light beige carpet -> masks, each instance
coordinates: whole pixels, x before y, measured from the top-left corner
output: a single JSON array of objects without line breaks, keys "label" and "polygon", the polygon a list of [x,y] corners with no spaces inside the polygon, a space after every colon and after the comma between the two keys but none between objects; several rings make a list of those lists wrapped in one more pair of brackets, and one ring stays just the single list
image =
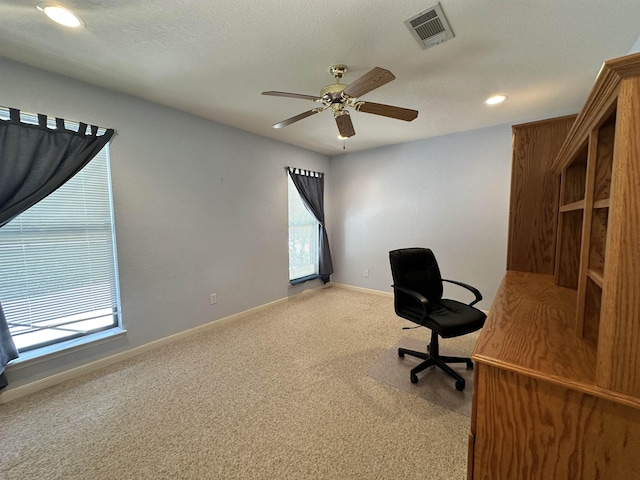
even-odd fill
[{"label": "light beige carpet", "polygon": [[[423,361],[421,359],[406,355],[402,358],[397,355],[398,347],[419,351],[426,352],[429,336],[429,330],[421,329],[425,336],[424,340],[408,337],[404,337],[394,346],[385,352],[372,367],[369,374],[372,378],[456,412],[470,417],[473,386],[473,370],[467,370],[465,364],[451,364],[452,368],[464,378],[466,383],[465,390],[461,392],[455,389],[455,380],[438,368],[432,367],[418,374],[418,384],[413,384],[410,380],[410,370]],[[466,338],[440,340],[440,350],[442,355],[467,357],[471,352],[469,342],[472,338],[477,338],[477,334],[472,337]]]},{"label": "light beige carpet", "polygon": [[[333,287],[310,291],[238,320],[21,399],[0,406],[0,480],[156,480],[161,479],[228,480],[304,480],[383,479],[465,480],[470,421],[467,416],[369,377],[370,368],[404,336],[425,340],[426,329],[402,331],[407,322],[395,316],[390,298]],[[405,365],[398,366],[408,376]]]}]

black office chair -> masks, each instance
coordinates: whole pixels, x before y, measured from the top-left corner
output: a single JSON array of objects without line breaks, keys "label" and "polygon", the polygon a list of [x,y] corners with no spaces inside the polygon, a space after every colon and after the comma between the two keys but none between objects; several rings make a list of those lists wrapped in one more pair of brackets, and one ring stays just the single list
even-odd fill
[{"label": "black office chair", "polygon": [[[399,348],[398,355],[403,358],[405,354],[425,360],[410,371],[411,383],[419,382],[416,374],[432,366],[437,366],[456,379],[455,388],[460,391],[464,390],[465,384],[463,377],[453,370],[447,363],[466,363],[468,369],[473,369],[473,363],[470,358],[441,356],[439,350],[438,336],[445,338],[461,336],[479,330],[484,324],[487,315],[472,306],[483,298],[476,288],[460,282],[442,279],[438,265],[433,252],[426,248],[408,248],[390,251],[389,255],[393,280],[395,313],[399,316],[431,330],[431,340],[426,353]],[[475,300],[468,305],[457,301],[443,298],[443,281],[455,284],[467,289],[475,295]]]}]

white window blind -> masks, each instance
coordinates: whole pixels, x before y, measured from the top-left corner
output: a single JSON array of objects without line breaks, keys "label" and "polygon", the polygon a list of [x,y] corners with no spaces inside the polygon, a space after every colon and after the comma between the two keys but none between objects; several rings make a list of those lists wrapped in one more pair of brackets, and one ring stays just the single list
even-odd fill
[{"label": "white window blind", "polygon": [[[17,348],[21,352],[83,336],[119,326],[119,301],[109,165],[108,144],[95,158],[67,183],[0,229],[0,300]],[[29,121],[37,123],[36,117],[29,117]]]}]

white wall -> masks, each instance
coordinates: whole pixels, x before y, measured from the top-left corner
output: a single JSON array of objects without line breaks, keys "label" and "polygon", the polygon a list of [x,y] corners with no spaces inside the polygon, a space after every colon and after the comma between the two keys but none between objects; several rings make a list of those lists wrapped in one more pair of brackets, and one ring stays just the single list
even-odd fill
[{"label": "white wall", "polygon": [[634,53],[640,52],[640,35],[629,52],[629,54]]},{"label": "white wall", "polygon": [[[129,96],[116,93],[0,58],[0,105],[92,123],[118,130],[111,147],[113,187],[123,322],[127,332],[125,337],[69,355],[29,367],[7,369],[10,387],[26,383],[279,299],[320,283],[313,282],[294,288],[288,287],[287,232],[287,181],[284,167],[288,165],[326,172],[331,164],[328,157],[205,120]],[[217,292],[218,305],[210,306],[208,295]]]},{"label": "white wall", "polygon": [[[339,268],[333,277],[334,282],[390,292],[391,276],[387,253],[392,249],[417,246],[431,248],[438,260],[443,277],[463,281],[479,288],[485,299],[478,305],[485,310],[489,308],[506,268],[506,258],[511,159],[511,127],[504,125],[360,152],[350,153],[332,158],[329,180],[334,208],[330,213],[333,258]],[[466,292],[448,288],[444,293],[454,296],[459,293],[466,300]],[[369,278],[362,277],[364,269],[369,270]]]}]

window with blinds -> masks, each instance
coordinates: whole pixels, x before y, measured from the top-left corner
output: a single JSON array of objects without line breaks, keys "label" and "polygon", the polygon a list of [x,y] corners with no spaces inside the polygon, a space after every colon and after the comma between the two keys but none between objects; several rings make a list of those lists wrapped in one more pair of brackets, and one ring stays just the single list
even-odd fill
[{"label": "window with blinds", "polygon": [[289,230],[288,240],[289,248],[289,277],[290,281],[296,280],[318,274],[319,266],[319,227],[318,222],[305,206],[291,178],[288,174],[288,208]]},{"label": "window with blinds", "polygon": [[[20,353],[119,327],[119,298],[109,165],[108,144],[92,161],[63,186],[0,229],[0,300],[15,344]],[[37,124],[37,117],[22,115],[22,120]]]}]

